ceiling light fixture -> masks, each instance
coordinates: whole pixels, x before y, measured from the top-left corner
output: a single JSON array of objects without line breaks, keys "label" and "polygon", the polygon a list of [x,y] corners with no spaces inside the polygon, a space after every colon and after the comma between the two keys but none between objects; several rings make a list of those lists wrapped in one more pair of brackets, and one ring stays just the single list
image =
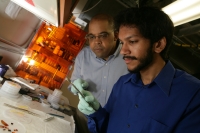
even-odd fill
[{"label": "ceiling light fixture", "polygon": [[177,26],[191,21],[196,19],[200,18],[200,0],[178,0],[174,2],[167,6],[161,9],[165,12],[165,13],[169,15],[172,20],[174,24],[174,26]]}]

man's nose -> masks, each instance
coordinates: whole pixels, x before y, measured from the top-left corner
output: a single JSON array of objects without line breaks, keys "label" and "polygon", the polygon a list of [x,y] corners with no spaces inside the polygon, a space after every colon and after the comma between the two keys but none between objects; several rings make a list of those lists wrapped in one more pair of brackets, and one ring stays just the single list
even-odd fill
[{"label": "man's nose", "polygon": [[94,41],[96,43],[100,43],[101,41],[100,37],[99,36],[95,36]]},{"label": "man's nose", "polygon": [[121,50],[120,49],[120,54],[124,55],[129,53],[129,50],[126,44],[123,44]]}]

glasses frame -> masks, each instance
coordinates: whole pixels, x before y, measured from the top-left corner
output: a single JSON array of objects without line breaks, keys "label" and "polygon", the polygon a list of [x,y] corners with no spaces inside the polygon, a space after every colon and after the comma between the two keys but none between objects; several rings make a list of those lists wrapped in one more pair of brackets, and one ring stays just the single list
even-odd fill
[{"label": "glasses frame", "polygon": [[86,39],[91,42],[92,42],[98,38],[99,39],[102,41],[108,38],[108,36],[112,33],[110,32],[104,32],[100,33],[100,34],[96,36],[92,34],[88,34],[85,36],[85,40]]}]

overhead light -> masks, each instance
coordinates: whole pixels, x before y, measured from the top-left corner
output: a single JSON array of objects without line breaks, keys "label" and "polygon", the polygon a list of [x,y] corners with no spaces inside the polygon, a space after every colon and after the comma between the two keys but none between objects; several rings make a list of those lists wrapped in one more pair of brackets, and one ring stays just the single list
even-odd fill
[{"label": "overhead light", "polygon": [[161,9],[165,12],[165,13],[169,15],[172,20],[174,24],[174,26],[177,26],[191,21],[196,19],[200,18],[200,0],[178,0],[174,2],[167,6]]}]

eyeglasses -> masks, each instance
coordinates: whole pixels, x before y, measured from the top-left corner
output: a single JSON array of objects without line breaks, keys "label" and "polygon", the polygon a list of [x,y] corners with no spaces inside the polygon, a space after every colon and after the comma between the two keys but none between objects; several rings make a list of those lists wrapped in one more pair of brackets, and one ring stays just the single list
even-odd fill
[{"label": "eyeglasses", "polygon": [[90,34],[86,35],[86,37],[85,38],[89,40],[91,42],[95,40],[97,38],[101,39],[99,40],[103,40],[107,39],[107,38],[109,35],[109,33],[105,32],[103,33],[101,33],[97,36]]}]

